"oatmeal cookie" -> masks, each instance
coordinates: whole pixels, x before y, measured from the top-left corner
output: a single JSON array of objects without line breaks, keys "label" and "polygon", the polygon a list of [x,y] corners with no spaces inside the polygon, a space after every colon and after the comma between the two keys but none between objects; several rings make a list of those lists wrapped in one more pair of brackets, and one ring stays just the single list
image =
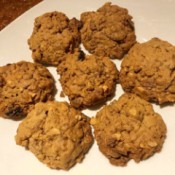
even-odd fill
[{"label": "oatmeal cookie", "polygon": [[42,63],[56,66],[57,65],[61,62],[64,55],[68,53],[73,53],[76,48],[79,48],[79,45],[81,41],[80,36],[79,30],[81,27],[81,22],[74,18],[73,17],[70,21],[68,18],[64,13],[58,12],[54,11],[54,12],[47,13],[40,16],[35,19],[34,27],[33,32],[31,36],[28,41],[29,46],[32,51],[32,56],[34,60],[34,61]]},{"label": "oatmeal cookie", "polygon": [[118,71],[114,63],[107,57],[98,57],[94,55],[85,55],[81,52],[74,54],[72,54],[67,56],[64,62],[58,66],[58,73],[60,73],[60,81],[64,92],[68,97],[72,106],[78,108],[91,106],[106,100],[108,96],[113,95],[115,91],[116,84],[118,79]]},{"label": "oatmeal cookie", "polygon": [[55,86],[54,85],[54,81],[51,74],[50,73],[45,67],[39,64],[22,61],[21,62],[10,64],[0,67],[0,116],[7,118],[15,119],[25,117],[27,114],[31,109],[35,103],[42,101],[44,102],[48,100],[52,100],[53,98]]},{"label": "oatmeal cookie", "polygon": [[125,56],[121,65],[120,78],[120,82],[124,90],[128,92],[134,93],[148,101],[152,101],[157,102],[161,104],[168,102],[175,102],[175,47],[167,42],[157,38],[154,38],[144,43],[134,45],[126,56]]},{"label": "oatmeal cookie", "polygon": [[41,102],[36,104],[34,109],[29,113],[19,126],[17,130],[16,141],[17,144],[23,146],[31,151],[41,162],[45,163],[48,167],[56,169],[62,169],[67,170],[77,163],[81,162],[93,143],[93,137],[91,132],[91,128],[89,122],[89,118],[83,114],[78,110],[71,107],[65,102],[59,102],[52,101],[44,103]]},{"label": "oatmeal cookie", "polygon": [[132,159],[138,162],[142,160],[147,159],[155,153],[160,151],[164,142],[166,134],[166,126],[163,120],[159,114],[154,112],[152,105],[143,99],[133,94],[125,94],[120,97],[118,101],[115,100],[110,104],[104,107],[97,113],[96,117],[91,119],[91,123],[94,127],[95,133],[95,137],[97,141],[100,150],[109,160],[113,164],[118,166],[122,166],[126,165],[129,160]]},{"label": "oatmeal cookie", "polygon": [[99,56],[107,56],[113,59],[118,58],[116,59],[121,59],[125,53],[129,50],[131,46],[135,43],[136,39],[133,22],[132,23],[132,18],[128,13],[127,9],[120,7],[116,5],[111,5],[111,3],[106,3],[100,8],[95,12],[94,11],[90,12],[85,12],[81,14],[81,20],[83,24],[83,26],[81,30],[81,36],[82,42],[85,48],[91,53],[95,54]]}]

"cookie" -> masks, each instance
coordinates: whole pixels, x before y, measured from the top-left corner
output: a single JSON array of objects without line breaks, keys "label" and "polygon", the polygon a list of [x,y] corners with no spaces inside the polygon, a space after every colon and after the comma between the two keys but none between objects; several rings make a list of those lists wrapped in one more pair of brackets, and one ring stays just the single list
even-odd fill
[{"label": "cookie", "polygon": [[106,3],[100,8],[96,11],[89,12],[85,12],[81,14],[81,20],[83,24],[83,26],[81,30],[81,39],[84,46],[90,53],[100,56],[107,56],[113,59],[121,59],[123,56],[131,47],[136,41],[136,39],[133,22],[132,21],[132,17],[128,14],[128,10],[124,8],[112,4],[108,2],[109,3]]},{"label": "cookie", "polygon": [[148,101],[156,102],[162,104],[168,102],[175,102],[175,47],[169,43],[160,39],[156,38],[152,38],[152,39],[144,43],[138,43],[135,45],[133,47],[126,56],[125,56],[121,65],[120,78],[120,82],[124,90],[124,91],[134,93]]},{"label": "cookie", "polygon": [[114,63],[107,57],[100,57],[93,55],[85,55],[81,52],[79,52],[79,53],[67,55],[67,56],[64,62],[58,66],[58,73],[60,73],[60,80],[63,90],[64,94],[67,95],[70,101],[71,105],[77,108],[79,108],[88,107],[104,101],[107,100],[107,97],[113,95],[115,91],[116,84],[118,79],[118,71]]},{"label": "cookie", "polygon": [[50,73],[45,67],[41,65],[36,63],[32,63],[24,61],[20,61],[22,62],[19,62],[0,67],[0,116],[4,117],[5,118],[16,119],[20,118],[25,117],[34,105],[36,103],[42,101],[44,102],[48,100],[53,100],[55,87],[54,85],[54,81],[51,74]]},{"label": "cookie", "polygon": [[70,19],[64,14],[60,12],[54,11],[55,12],[46,13],[41,16],[37,17],[35,20],[33,32],[31,36],[28,41],[29,46],[32,51],[32,56],[34,60],[35,61],[41,63],[55,66],[59,64],[62,60],[62,58],[65,54],[69,53],[73,53],[76,48],[79,48],[79,45],[81,41],[80,36],[79,30],[81,26],[81,24],[78,20],[74,18]]},{"label": "cookie", "polygon": [[96,117],[91,119],[91,122],[94,128],[95,136],[98,145],[101,152],[109,159],[110,163],[118,166],[122,166],[126,165],[128,161],[132,159],[138,162],[148,158],[157,152],[160,152],[165,139],[166,133],[166,126],[162,118],[159,114],[154,112],[152,105],[143,99],[133,94],[125,94],[120,97],[118,101],[116,100],[105,106],[97,113]]},{"label": "cookie", "polygon": [[16,141],[17,144],[23,146],[32,152],[41,162],[45,163],[48,167],[56,169],[62,169],[67,170],[77,163],[81,162],[91,146],[93,142],[93,137],[91,132],[91,128],[89,122],[89,118],[83,114],[78,110],[76,110],[68,105],[68,103],[64,102],[57,102],[53,101],[51,102],[43,103],[41,102],[36,104],[35,107],[20,124],[17,130]]}]

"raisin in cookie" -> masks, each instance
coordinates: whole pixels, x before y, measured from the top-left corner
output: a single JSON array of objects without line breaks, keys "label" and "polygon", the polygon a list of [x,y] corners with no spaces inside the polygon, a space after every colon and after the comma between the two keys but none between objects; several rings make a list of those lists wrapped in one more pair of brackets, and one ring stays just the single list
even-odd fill
[{"label": "raisin in cookie", "polygon": [[81,26],[81,24],[78,20],[74,18],[70,20],[68,18],[64,13],[58,12],[54,11],[54,12],[47,13],[40,16],[35,19],[34,27],[33,32],[31,36],[28,41],[29,46],[32,51],[32,56],[34,60],[34,61],[42,63],[56,66],[57,65],[62,61],[62,58],[65,54],[74,52],[75,49],[79,47],[80,41],[80,35],[79,30]]},{"label": "raisin in cookie", "polygon": [[6,118],[16,119],[18,118],[25,117],[29,111],[30,111],[34,104],[40,101],[44,101],[51,100],[53,99],[54,91],[54,81],[51,74],[50,73],[45,67],[39,64],[22,61],[20,62],[0,67],[0,116],[2,116]]},{"label": "raisin in cookie", "polygon": [[134,46],[125,57],[121,65],[120,78],[120,82],[124,90],[128,92],[134,93],[147,100],[157,102],[160,104],[167,102],[175,102],[175,47],[169,43],[165,41],[161,40],[157,38],[153,38],[147,42],[139,44],[139,43]]},{"label": "raisin in cookie", "polygon": [[146,159],[151,156],[155,153],[160,151],[164,142],[166,134],[166,126],[160,115],[154,112],[152,105],[143,99],[133,94],[125,94],[120,97],[118,101],[115,100],[108,105],[104,107],[97,113],[96,117],[91,119],[91,122],[94,127],[95,133],[95,137],[97,141],[100,151],[108,158],[111,163],[115,165],[122,166],[126,165],[131,158],[137,162]]},{"label": "raisin in cookie", "polygon": [[79,53],[73,54],[67,55],[67,56],[64,62],[58,66],[58,71],[60,74],[60,80],[63,90],[63,91],[68,97],[72,106],[78,108],[91,106],[106,100],[108,96],[114,94],[116,85],[118,78],[118,71],[114,63],[107,57],[98,57],[94,55],[86,55],[86,56],[81,52]]},{"label": "raisin in cookie", "polygon": [[95,54],[99,56],[107,56],[113,59],[117,58],[118,59],[122,58],[125,53],[129,50],[131,46],[135,43],[136,39],[132,18],[128,13],[127,9],[125,9],[116,5],[111,5],[111,3],[106,3],[100,8],[95,12],[85,12],[81,14],[81,20],[83,24],[83,26],[81,30],[81,36],[82,42],[85,48],[91,53]]},{"label": "raisin in cookie", "polygon": [[81,162],[85,155],[87,153],[93,142],[93,137],[91,132],[91,128],[89,122],[89,118],[83,114],[79,111],[71,107],[65,102],[57,102],[51,101],[53,102],[40,103],[42,102],[36,104],[34,109],[29,113],[19,126],[17,130],[16,141],[17,144],[23,146],[33,152],[37,158],[51,168],[68,170],[75,164]]}]

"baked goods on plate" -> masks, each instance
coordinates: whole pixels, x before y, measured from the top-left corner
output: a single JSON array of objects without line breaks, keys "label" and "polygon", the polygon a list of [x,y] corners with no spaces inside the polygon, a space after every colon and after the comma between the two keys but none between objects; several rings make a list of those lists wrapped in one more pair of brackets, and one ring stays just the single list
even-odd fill
[{"label": "baked goods on plate", "polygon": [[133,94],[124,94],[117,100],[112,101],[109,105],[104,106],[96,115],[96,117],[91,119],[91,123],[94,127],[95,137],[100,150],[109,160],[113,164],[118,166],[122,166],[126,165],[128,161],[132,159],[138,162],[148,158],[157,152],[160,152],[166,136],[166,126],[162,118],[158,113],[154,112],[152,105],[148,102]]},{"label": "baked goods on plate", "polygon": [[45,102],[49,100],[53,100],[54,99],[55,87],[55,83],[53,78],[51,74],[46,67],[37,63],[33,63],[24,61],[19,62],[5,65],[0,67],[0,116],[7,118],[14,119],[19,119],[25,117],[27,114],[37,102]]},{"label": "baked goods on plate", "polygon": [[124,91],[137,94],[138,95],[146,100],[154,102],[161,104],[168,102],[175,102],[175,46],[174,46],[166,41],[162,40],[158,38],[154,38],[144,43],[138,43],[133,46],[129,52],[124,58],[121,65],[120,76],[120,82],[124,90]]},{"label": "baked goods on plate", "polygon": [[108,3],[106,3],[100,8],[96,11],[91,11],[82,13],[81,16],[81,20],[83,24],[83,26],[81,30],[81,36],[82,42],[85,48],[91,53],[100,56],[107,56],[113,59],[121,59],[126,52],[127,54],[127,52],[136,41],[134,26],[131,15],[128,14],[128,10],[124,8],[120,7],[116,5],[112,5],[109,1]]},{"label": "baked goods on plate", "polygon": [[20,124],[17,131],[16,140],[16,144],[23,146],[28,149],[42,162],[46,164],[51,168],[58,169],[62,169],[67,170],[77,163],[81,162],[91,146],[93,142],[93,138],[89,122],[89,118],[79,111],[71,107],[68,103],[64,102],[59,102],[53,101],[51,102],[43,103],[39,103],[35,105],[35,107]]},{"label": "baked goods on plate", "polygon": [[69,19],[65,14],[61,12],[53,11],[54,12],[49,12],[42,15],[36,18],[35,21],[34,25],[33,32],[28,41],[29,46],[32,51],[32,57],[34,61],[48,65],[50,65],[57,66],[62,60],[65,55],[69,53],[73,53],[78,47],[79,49],[80,41],[81,43],[79,30],[81,27],[81,22],[79,21],[75,18]]},{"label": "baked goods on plate", "polygon": [[119,73],[115,65],[109,58],[109,57],[90,55],[86,55],[82,52],[78,52],[75,54],[70,54],[66,56],[65,61],[62,62],[58,67],[58,73],[60,73],[60,80],[63,90],[63,92],[68,96],[71,105],[77,108],[88,107],[92,106],[101,102],[107,101],[107,97],[114,95],[116,88],[116,84],[118,80],[118,75]]}]

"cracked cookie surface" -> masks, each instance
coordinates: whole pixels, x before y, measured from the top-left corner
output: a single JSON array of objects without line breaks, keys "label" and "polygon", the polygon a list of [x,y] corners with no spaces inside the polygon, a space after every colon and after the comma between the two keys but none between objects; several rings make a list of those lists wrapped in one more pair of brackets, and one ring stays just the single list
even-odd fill
[{"label": "cracked cookie surface", "polygon": [[133,94],[124,94],[118,99],[120,100],[115,100],[108,105],[104,106],[97,114],[96,117],[91,119],[91,123],[94,127],[95,137],[100,150],[109,160],[113,164],[118,166],[122,166],[126,165],[129,160],[133,159],[137,162],[148,158],[155,153],[160,151],[164,142],[166,134],[166,126],[162,118],[159,114],[154,112],[152,105],[143,99]]},{"label": "cracked cookie surface", "polygon": [[78,20],[74,18],[70,19],[64,14],[60,12],[54,11],[55,12],[46,13],[41,16],[37,17],[35,20],[33,32],[31,36],[28,41],[29,46],[32,51],[32,56],[34,60],[34,61],[45,64],[57,66],[62,60],[62,58],[65,54],[69,53],[72,53],[78,48],[81,41],[80,36],[79,29],[81,28],[81,24]]},{"label": "cracked cookie surface", "polygon": [[68,97],[70,101],[71,105],[77,108],[92,106],[93,105],[104,101],[107,100],[107,97],[112,95],[115,93],[115,89],[118,78],[118,71],[114,63],[107,57],[100,57],[93,55],[85,55],[81,52],[75,54],[67,55],[67,56],[64,62],[58,66],[58,73],[60,73],[60,80],[63,90],[63,91]]},{"label": "cracked cookie surface", "polygon": [[67,170],[77,163],[82,161],[86,153],[87,153],[93,142],[93,137],[91,132],[91,128],[89,122],[89,118],[83,114],[78,110],[71,107],[65,102],[57,102],[53,101],[51,102],[43,103],[39,103],[35,105],[35,107],[21,123],[17,129],[16,142],[19,145],[23,146],[28,149],[42,162],[46,164],[51,168],[58,169],[62,169]]},{"label": "cracked cookie surface", "polygon": [[106,3],[100,8],[95,12],[96,11],[89,12],[85,12],[81,14],[81,20],[83,24],[83,26],[81,30],[81,36],[82,42],[84,46],[90,53],[95,54],[99,56],[107,56],[113,59],[118,58],[116,59],[121,59],[125,53],[129,50],[134,43],[135,43],[136,39],[132,18],[128,13],[127,9],[125,9],[116,5],[111,5],[111,3]]},{"label": "cracked cookie surface", "polygon": [[161,104],[168,102],[175,102],[175,47],[167,42],[157,38],[154,38],[144,43],[134,45],[126,56],[125,56],[121,65],[120,78],[120,82],[124,90],[128,92],[134,93],[148,101],[152,101],[157,102]]},{"label": "cracked cookie surface", "polygon": [[54,92],[54,81],[52,76],[48,70],[43,66],[39,64],[35,63],[25,62],[27,61],[21,61],[21,62],[10,64],[0,67],[0,116],[7,118],[14,119],[25,117],[27,114],[31,109],[35,103],[42,101],[53,100]]}]

